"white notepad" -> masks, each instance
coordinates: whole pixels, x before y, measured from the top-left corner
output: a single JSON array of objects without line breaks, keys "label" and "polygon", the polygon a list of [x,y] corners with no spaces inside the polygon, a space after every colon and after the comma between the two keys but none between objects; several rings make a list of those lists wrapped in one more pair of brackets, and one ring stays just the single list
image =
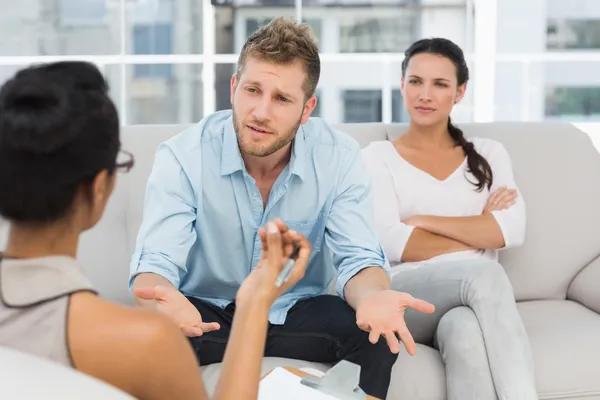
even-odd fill
[{"label": "white notepad", "polygon": [[338,400],[337,398],[323,393],[301,383],[301,378],[281,367],[277,367],[264,378],[260,381],[258,400]]}]

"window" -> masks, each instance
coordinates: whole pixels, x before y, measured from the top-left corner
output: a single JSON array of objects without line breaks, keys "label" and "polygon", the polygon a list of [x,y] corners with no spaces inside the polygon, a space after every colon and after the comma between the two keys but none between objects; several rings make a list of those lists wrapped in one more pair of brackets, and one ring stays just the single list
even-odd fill
[{"label": "window", "polygon": [[[347,90],[343,92],[343,101],[344,107],[343,114],[344,122],[349,123],[381,122],[383,118],[382,107],[382,94],[381,90]],[[392,92],[392,122],[403,122],[408,121],[408,116],[403,106],[401,93],[399,89],[394,89]]]},{"label": "window", "polygon": [[596,49],[600,48],[600,20],[596,19],[592,20],[558,20],[554,19],[547,22],[547,50],[553,50],[576,49]]},{"label": "window", "polygon": [[[269,17],[259,19],[255,18],[250,18],[246,19],[246,34],[245,38],[247,38],[253,33],[260,27],[269,23],[273,19]],[[317,43],[319,43],[321,36],[321,20],[310,19],[306,20],[305,18],[304,22],[308,24],[311,28],[316,39]]]},{"label": "window", "polygon": [[77,25],[93,25],[102,24],[107,16],[106,0],[59,0],[60,14],[61,24],[70,26]]},{"label": "window", "polygon": [[563,118],[569,120],[600,120],[600,87],[559,87],[555,88],[550,88],[546,90],[545,108],[545,113],[547,117]]},{"label": "window", "polygon": [[[423,0],[303,0],[302,5],[307,6],[350,6],[359,7],[384,5],[385,6],[394,6],[399,5],[401,6],[418,4],[418,2]],[[273,7],[290,6],[294,6],[294,0],[210,0],[212,5],[217,6],[240,7],[254,7],[269,6]]]},{"label": "window", "polygon": [[343,122],[348,123],[378,122],[381,121],[382,116],[381,103],[381,90],[347,90],[343,92],[344,114]]},{"label": "window", "polygon": [[[173,29],[171,24],[154,24],[152,25],[136,25],[133,29],[133,54],[172,54],[172,32]],[[171,76],[172,72],[172,65],[166,64],[156,64],[152,65],[134,65],[134,74],[136,78],[166,78]]]},{"label": "window", "polygon": [[403,97],[399,89],[392,89],[392,122],[396,123],[403,122],[409,122],[410,118],[404,106]]},{"label": "window", "polygon": [[411,11],[407,11],[406,15],[396,16],[389,18],[366,18],[362,17],[340,18],[340,42],[339,53],[345,53],[397,52],[403,53],[409,47],[413,40],[416,27],[416,23],[415,14]]}]

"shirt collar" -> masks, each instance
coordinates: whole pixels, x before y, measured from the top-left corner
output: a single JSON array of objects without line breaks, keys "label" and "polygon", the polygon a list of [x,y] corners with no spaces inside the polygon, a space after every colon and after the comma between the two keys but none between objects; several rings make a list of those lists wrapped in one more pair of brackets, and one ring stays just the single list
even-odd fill
[{"label": "shirt collar", "polygon": [[221,160],[221,176],[228,175],[240,170],[244,170],[244,165],[239,148],[239,146],[233,123],[233,116],[231,116],[225,121],[223,144],[223,148]]},{"label": "shirt collar", "polygon": [[[243,159],[240,152],[236,134],[234,128],[232,116],[225,122],[224,132],[222,158],[221,156],[221,176],[228,175],[241,170],[245,170]],[[305,149],[305,144],[304,131],[301,125],[297,132],[292,145],[292,152],[290,162],[290,172],[304,181],[305,163],[306,156]]]},{"label": "shirt collar", "polygon": [[301,125],[298,130],[294,139],[292,147],[292,152],[290,162],[290,167],[291,173],[297,176],[302,180],[304,180],[305,166],[306,161],[305,142],[305,138],[303,126]]}]

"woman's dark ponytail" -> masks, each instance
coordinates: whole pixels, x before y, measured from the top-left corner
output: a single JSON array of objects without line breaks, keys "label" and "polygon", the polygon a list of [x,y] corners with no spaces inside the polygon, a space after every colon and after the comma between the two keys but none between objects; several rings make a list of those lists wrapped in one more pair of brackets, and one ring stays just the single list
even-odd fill
[{"label": "woman's dark ponytail", "polygon": [[478,182],[473,184],[477,187],[477,191],[481,192],[486,185],[489,191],[493,181],[493,176],[491,168],[487,160],[476,151],[472,142],[466,140],[461,129],[452,124],[450,117],[449,116],[447,128],[451,137],[452,137],[456,144],[461,146],[467,158],[467,163],[469,172],[472,173]]}]

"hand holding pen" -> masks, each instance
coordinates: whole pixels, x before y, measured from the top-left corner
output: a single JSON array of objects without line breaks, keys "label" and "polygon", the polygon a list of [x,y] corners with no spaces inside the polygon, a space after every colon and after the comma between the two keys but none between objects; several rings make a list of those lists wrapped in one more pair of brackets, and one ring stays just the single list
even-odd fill
[{"label": "hand holding pen", "polygon": [[262,247],[262,257],[257,266],[246,279],[238,291],[236,298],[237,303],[248,301],[259,301],[266,300],[270,304],[290,287],[301,279],[304,275],[312,249],[309,241],[302,235],[289,229],[281,220],[277,219],[275,221],[267,223],[264,228],[260,228],[258,233],[261,239]]}]

